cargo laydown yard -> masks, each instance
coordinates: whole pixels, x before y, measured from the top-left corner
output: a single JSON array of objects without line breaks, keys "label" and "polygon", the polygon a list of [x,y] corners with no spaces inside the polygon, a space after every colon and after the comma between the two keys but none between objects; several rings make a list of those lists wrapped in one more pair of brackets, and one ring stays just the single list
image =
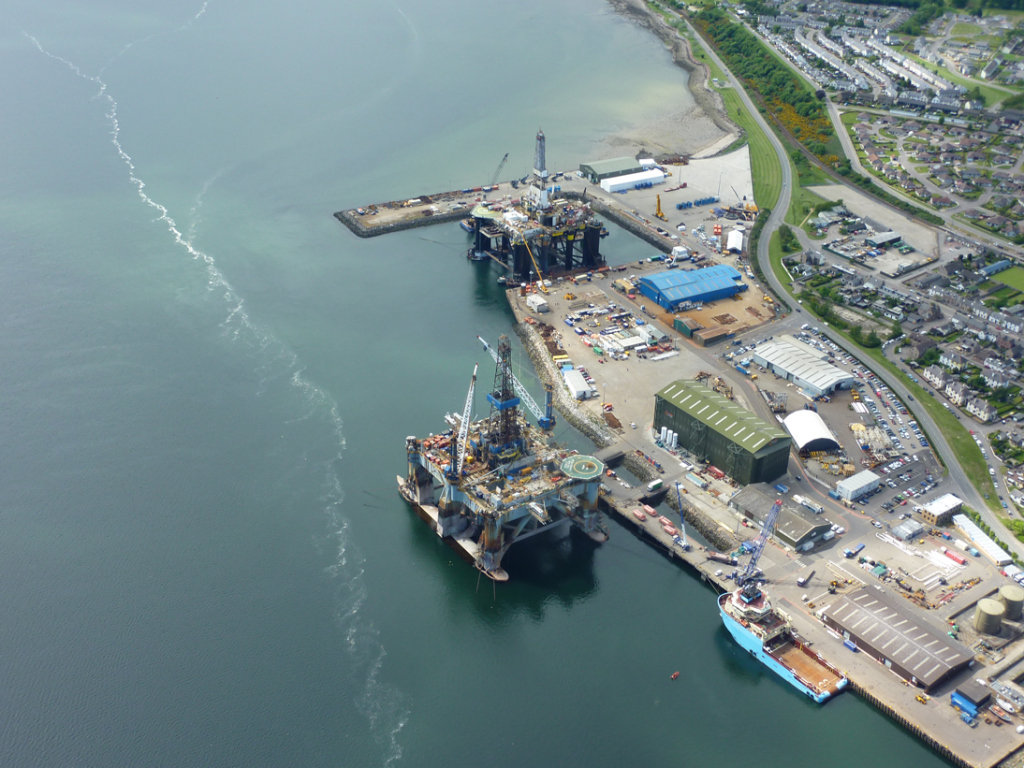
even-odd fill
[{"label": "cargo laydown yard", "polygon": [[[723,171],[679,162],[671,190],[649,191],[668,176],[670,165],[626,158],[582,165],[574,175],[546,173],[539,134],[533,175],[507,185],[519,195],[487,200],[501,185],[335,214],[355,232],[365,237],[429,223],[463,224],[473,269],[499,271],[520,339],[544,388],[541,405],[512,373],[510,340],[502,335],[496,347],[478,339],[495,366],[485,417],[473,420],[478,369],[473,370],[463,412],[438,418],[436,433],[405,438],[407,471],[397,478],[399,493],[442,541],[495,583],[517,578],[515,562],[502,559],[518,541],[561,527],[575,527],[589,547],[609,540],[607,518],[714,587],[721,620],[733,639],[781,683],[820,704],[847,688],[865,698],[956,766],[1024,765],[1024,587],[1024,570],[976,521],[909,406],[877,374],[797,313],[788,315],[756,281],[744,256],[743,229],[707,235],[702,220],[748,221],[758,214],[737,171],[737,206],[694,214],[692,205],[672,205],[679,235],[670,234],[660,195],[686,192],[690,201],[717,198],[712,183]],[[609,267],[600,251],[602,228],[595,211],[664,251],[664,255]],[[592,455],[569,450],[552,438],[557,413],[595,443]],[[626,190],[635,209],[608,200]]]}]

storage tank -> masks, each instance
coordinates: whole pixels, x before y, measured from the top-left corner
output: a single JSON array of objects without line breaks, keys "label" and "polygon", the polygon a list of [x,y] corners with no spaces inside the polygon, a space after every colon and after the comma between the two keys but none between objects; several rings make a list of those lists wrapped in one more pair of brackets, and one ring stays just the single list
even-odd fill
[{"label": "storage tank", "polygon": [[1003,604],[997,600],[985,598],[978,601],[973,623],[976,630],[986,634],[994,635],[999,633],[1004,615],[1006,610]]},{"label": "storage tank", "polygon": [[1024,589],[1017,585],[1011,584],[1001,586],[998,592],[998,600],[1005,606],[1005,618],[1011,620],[1016,621],[1020,620],[1024,606]]}]

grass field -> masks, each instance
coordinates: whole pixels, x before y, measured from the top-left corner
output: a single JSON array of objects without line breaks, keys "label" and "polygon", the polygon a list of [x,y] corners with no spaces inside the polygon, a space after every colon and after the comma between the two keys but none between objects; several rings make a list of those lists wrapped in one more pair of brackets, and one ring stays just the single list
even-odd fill
[{"label": "grass field", "polygon": [[1020,267],[1013,267],[995,275],[993,279],[997,282],[1024,292],[1024,268]]},{"label": "grass field", "polygon": [[801,186],[797,186],[793,191],[789,208],[785,217],[786,223],[792,226],[797,227],[801,226],[804,220],[812,209],[817,205],[826,202],[825,199]]},{"label": "grass field", "polygon": [[[771,269],[777,278],[784,286],[788,286],[792,279],[782,264],[783,252],[781,244],[781,238],[777,229],[771,236],[769,243],[769,256]],[[795,299],[790,302],[795,306],[796,304]]]},{"label": "grass field", "polygon": [[954,26],[950,34],[956,36],[975,36],[981,34],[981,28],[972,24],[962,22],[958,22]]}]

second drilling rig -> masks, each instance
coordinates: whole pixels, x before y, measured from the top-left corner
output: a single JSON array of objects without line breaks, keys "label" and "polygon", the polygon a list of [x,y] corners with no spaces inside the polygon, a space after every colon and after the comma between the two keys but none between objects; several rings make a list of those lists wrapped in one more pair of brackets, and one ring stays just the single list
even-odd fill
[{"label": "second drilling rig", "polygon": [[[471,421],[477,374],[475,368],[463,412],[446,418],[448,430],[424,439],[411,436],[406,438],[408,477],[397,477],[400,493],[424,521],[461,556],[494,581],[506,581],[509,575],[501,566],[502,557],[513,544],[534,535],[571,523],[596,542],[605,542],[609,534],[596,505],[605,467],[597,458],[558,447],[549,434],[555,425],[550,384],[547,388],[545,408],[541,409],[512,373],[510,341],[503,334],[496,349],[479,339],[496,362],[493,388],[486,397],[491,410],[486,418]],[[527,421],[521,408],[525,405],[538,421],[536,426]]]}]

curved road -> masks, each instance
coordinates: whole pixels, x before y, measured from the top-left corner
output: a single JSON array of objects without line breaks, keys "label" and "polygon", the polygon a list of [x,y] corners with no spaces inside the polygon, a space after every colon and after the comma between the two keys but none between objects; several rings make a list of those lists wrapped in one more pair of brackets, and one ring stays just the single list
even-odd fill
[{"label": "curved road", "polygon": [[[908,391],[901,381],[884,368],[872,365],[873,361],[851,342],[830,328],[825,328],[825,333],[837,344],[875,373],[902,401],[930,438],[931,448],[941,457],[949,472],[949,477],[957,487],[960,497],[972,508],[978,511],[984,521],[995,531],[1004,531],[1004,527],[972,484],[956,458],[956,454],[935,422],[927,411],[919,406],[915,410]],[[709,45],[704,45],[702,39],[687,21],[687,25],[701,43],[701,47],[720,69],[727,74],[730,83],[737,91],[743,104],[769,139],[781,164],[783,181],[778,202],[772,210],[759,239],[757,256],[766,279],[778,296],[785,297],[795,304],[787,287],[779,281],[772,270],[769,257],[770,236],[782,223],[790,202],[792,183],[792,171],[788,156],[780,140],[754,105],[744,89],[725,64]],[[1024,545],[1007,533],[1000,537],[1019,557],[1024,557]],[[794,230],[800,238],[803,230]]]}]

